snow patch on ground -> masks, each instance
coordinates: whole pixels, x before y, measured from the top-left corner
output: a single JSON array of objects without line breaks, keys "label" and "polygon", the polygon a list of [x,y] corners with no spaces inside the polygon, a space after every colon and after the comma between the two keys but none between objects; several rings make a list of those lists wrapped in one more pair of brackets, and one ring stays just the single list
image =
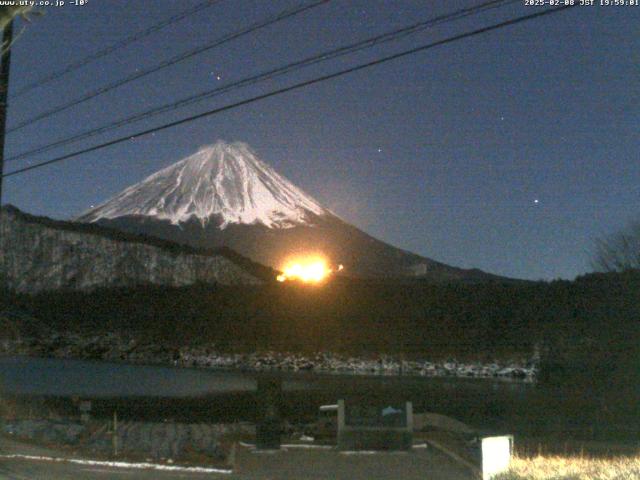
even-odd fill
[{"label": "snow patch on ground", "polygon": [[128,469],[151,470],[192,473],[206,473],[229,474],[233,473],[232,470],[224,469],[201,467],[189,467],[170,465],[166,465],[144,462],[103,461],[83,459],[29,455],[17,454],[0,454],[0,458],[9,459],[18,459],[36,461],[63,462],[91,466],[98,466]]}]

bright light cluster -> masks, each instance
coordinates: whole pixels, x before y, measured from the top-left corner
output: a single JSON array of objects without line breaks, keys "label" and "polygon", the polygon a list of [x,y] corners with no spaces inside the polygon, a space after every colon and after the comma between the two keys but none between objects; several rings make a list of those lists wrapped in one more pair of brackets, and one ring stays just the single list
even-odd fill
[{"label": "bright light cluster", "polygon": [[[309,257],[297,258],[286,263],[282,270],[283,273],[277,276],[277,281],[282,282],[293,280],[297,280],[306,283],[319,283],[327,279],[335,270],[329,267],[325,259],[314,256]],[[337,271],[343,270],[343,266],[339,264]]]}]

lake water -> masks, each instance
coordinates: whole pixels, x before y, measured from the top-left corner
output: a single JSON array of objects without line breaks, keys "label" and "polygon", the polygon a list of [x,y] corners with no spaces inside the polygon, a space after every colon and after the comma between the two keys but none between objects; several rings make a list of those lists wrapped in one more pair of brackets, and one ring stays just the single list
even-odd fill
[{"label": "lake water", "polygon": [[255,380],[245,375],[237,373],[185,368],[179,368],[69,359],[18,357],[0,357],[0,389],[9,394],[22,395],[78,396],[99,397],[155,396],[160,397],[184,397],[252,390],[256,388]]},{"label": "lake water", "polygon": [[[556,388],[545,388],[531,384],[485,379],[418,377],[402,376],[357,376],[304,373],[253,373],[76,360],[20,357],[0,357],[0,393],[10,396],[46,397],[45,401],[71,412],[76,408],[69,398],[74,396],[93,399],[93,415],[109,418],[115,410],[123,418],[138,420],[172,420],[186,422],[200,422],[248,420],[255,421],[261,395],[257,390],[259,379],[277,377],[282,380],[281,414],[291,421],[308,421],[316,416],[320,405],[333,403],[342,398],[409,400],[413,402],[415,412],[435,412],[451,416],[476,427],[497,431],[535,435],[575,434],[581,436],[590,431],[598,410],[585,396],[578,402]],[[631,435],[637,435],[637,417],[622,417],[601,422],[604,436]]]},{"label": "lake water", "polygon": [[482,379],[417,377],[413,376],[392,376],[370,375],[366,376],[301,373],[256,373],[129,364],[110,362],[52,358],[14,357],[0,357],[0,388],[6,393],[16,395],[115,397],[140,396],[171,397],[186,397],[256,391],[258,378],[277,375],[282,379],[284,391],[334,391],[348,394],[367,393],[373,391],[394,391],[420,394],[421,390],[429,391],[435,388],[444,392],[463,390],[480,394],[494,392],[525,393],[533,387],[524,383]]},{"label": "lake water", "polygon": [[528,384],[482,379],[334,375],[306,373],[249,373],[189,368],[179,368],[94,361],[21,357],[0,357],[0,389],[4,394],[22,396],[55,397],[82,397],[94,399],[95,411],[108,411],[116,405],[126,415],[151,417],[156,411],[185,421],[213,416],[219,419],[253,419],[256,408],[258,378],[278,376],[282,380],[284,413],[293,418],[313,415],[321,404],[334,403],[340,398],[351,397],[412,400],[415,411],[436,411],[455,415],[463,419],[486,415],[493,416],[496,411],[513,410],[514,406],[525,402],[534,386]]}]

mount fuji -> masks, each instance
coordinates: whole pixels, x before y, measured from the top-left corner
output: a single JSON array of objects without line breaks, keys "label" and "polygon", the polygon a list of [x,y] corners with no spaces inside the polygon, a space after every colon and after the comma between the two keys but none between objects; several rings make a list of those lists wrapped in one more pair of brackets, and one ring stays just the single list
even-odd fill
[{"label": "mount fuji", "polygon": [[145,234],[197,247],[212,248],[226,246],[251,259],[278,269],[292,256],[311,253],[322,254],[331,264],[344,264],[344,273],[355,277],[378,278],[418,277],[433,281],[483,281],[502,278],[475,269],[465,270],[449,266],[394,247],[372,237],[344,221],[258,158],[249,146],[243,143],[227,143],[219,141],[199,150],[194,154],[152,175],[78,217],[76,221],[99,224],[129,232]]}]

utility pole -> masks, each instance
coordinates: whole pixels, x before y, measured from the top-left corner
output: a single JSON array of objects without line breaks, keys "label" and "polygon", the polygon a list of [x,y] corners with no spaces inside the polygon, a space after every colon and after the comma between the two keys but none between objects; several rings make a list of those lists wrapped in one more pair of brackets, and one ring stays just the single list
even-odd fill
[{"label": "utility pole", "polygon": [[112,436],[113,450],[113,454],[114,458],[117,458],[118,454],[118,439],[117,435],[118,427],[118,420],[117,413],[118,412],[114,411],[113,418],[113,429]]},{"label": "utility pole", "polygon": [[3,30],[2,39],[2,53],[0,69],[0,208],[2,204],[2,189],[4,169],[4,152],[6,127],[7,109],[7,104],[9,84],[10,63],[11,53],[11,46],[13,34],[13,20],[11,20]]}]

